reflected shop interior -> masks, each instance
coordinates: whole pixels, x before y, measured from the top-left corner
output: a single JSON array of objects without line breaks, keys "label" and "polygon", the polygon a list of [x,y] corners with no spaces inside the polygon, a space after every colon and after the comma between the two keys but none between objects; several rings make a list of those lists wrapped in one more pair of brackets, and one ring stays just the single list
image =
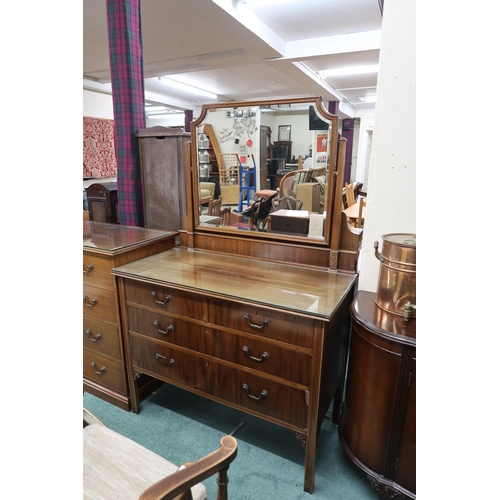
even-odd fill
[{"label": "reflected shop interior", "polygon": [[335,169],[335,156],[332,152],[332,132],[337,140],[338,119],[326,110],[320,98],[301,98],[289,100],[205,105],[199,118],[193,123],[192,134],[193,151],[192,156],[193,172],[198,211],[198,229],[219,229],[225,231],[248,231],[325,240],[326,219],[329,215],[325,208],[331,195],[332,174]]}]

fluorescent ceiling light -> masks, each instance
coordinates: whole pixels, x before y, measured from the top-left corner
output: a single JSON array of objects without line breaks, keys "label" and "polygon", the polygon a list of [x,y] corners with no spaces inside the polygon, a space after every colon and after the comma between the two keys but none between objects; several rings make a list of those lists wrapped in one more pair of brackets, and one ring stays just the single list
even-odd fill
[{"label": "fluorescent ceiling light", "polygon": [[376,96],[371,96],[361,97],[360,95],[359,100],[365,103],[372,103],[376,102],[377,98]]},{"label": "fluorescent ceiling light", "polygon": [[169,78],[163,77],[158,77],[160,82],[183,91],[189,92],[198,95],[206,97],[212,99],[217,99],[218,96],[215,93],[202,89],[186,84],[177,81]]},{"label": "fluorescent ceiling light", "polygon": [[320,73],[322,77],[329,76],[339,76],[359,74],[376,73],[378,72],[379,66],[377,65],[370,65],[368,66],[355,66],[326,70],[321,71]]}]

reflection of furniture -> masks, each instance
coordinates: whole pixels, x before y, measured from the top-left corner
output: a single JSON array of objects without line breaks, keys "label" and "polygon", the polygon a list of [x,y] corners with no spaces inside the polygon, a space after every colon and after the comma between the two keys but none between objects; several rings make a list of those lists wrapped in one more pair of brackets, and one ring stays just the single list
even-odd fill
[{"label": "reflection of furniture", "polygon": [[416,498],[416,318],[406,322],[403,317],[383,311],[375,304],[376,293],[359,291],[351,307],[353,325],[351,337],[350,354],[345,401],[339,427],[339,433],[342,444],[349,457],[366,473],[373,489],[383,498]]},{"label": "reflection of furniture", "polygon": [[109,500],[132,498],[138,499],[195,500],[204,500],[206,496],[206,488],[201,482],[214,474],[218,474],[218,498],[227,498],[227,472],[231,462],[237,457],[237,440],[231,436],[224,436],[220,441],[221,447],[208,455],[193,463],[189,463],[184,467],[179,467],[137,443],[100,424],[91,424],[83,428],[83,498]]},{"label": "reflection of furniture", "polygon": [[209,154],[210,160],[211,171],[214,172],[220,170],[220,164],[219,160],[220,148],[215,132],[211,124],[205,124],[199,131],[199,133],[205,133],[209,140],[209,147],[207,150]]},{"label": "reflection of furniture", "polygon": [[351,225],[356,226],[357,222],[361,214],[362,219],[364,219],[366,215],[366,200],[363,199],[364,204],[361,204],[361,201],[356,202],[348,208],[342,211],[347,217]]},{"label": "reflection of furniture", "polygon": [[217,175],[212,175],[214,176],[204,177],[200,177],[199,180],[201,182],[208,182],[213,183],[215,184],[215,188],[213,196],[215,200],[216,199],[221,195],[220,190],[219,180],[219,176]]},{"label": "reflection of furniture", "polygon": [[285,158],[285,163],[291,163],[291,159],[292,141],[275,141],[273,144],[273,158]]},{"label": "reflection of furniture", "polygon": [[348,205],[344,208],[348,208],[350,207],[356,203],[356,199],[354,193],[354,184],[353,182],[349,183],[345,182],[346,200],[346,205]]},{"label": "reflection of furniture", "polygon": [[182,217],[186,215],[187,208],[186,193],[186,174],[185,170],[186,158],[186,145],[190,137],[190,133],[185,133],[177,129],[158,126],[137,130],[136,135],[139,145],[141,177],[143,200],[143,208],[144,226],[148,228],[177,231],[182,227]]},{"label": "reflection of furniture", "polygon": [[117,192],[117,182],[103,182],[92,184],[86,188],[87,201],[90,219],[96,222],[119,223],[118,199]]},{"label": "reflection of furniture", "polygon": [[356,221],[356,227],[358,228],[363,227],[364,223],[364,209],[366,206],[366,199],[360,197],[358,204],[359,206],[358,217]]},{"label": "reflection of furniture", "polygon": [[288,210],[284,209],[270,213],[271,221],[271,227],[273,232],[277,231],[278,232],[303,234],[307,235],[309,231],[309,211],[293,210]]},{"label": "reflection of furniture", "polygon": [[209,202],[214,199],[215,187],[216,187],[215,183],[209,182],[199,182],[199,194],[200,204],[210,203]]},{"label": "reflection of furniture", "polygon": [[266,181],[268,177],[270,180],[270,189],[276,189],[275,173],[273,174],[270,167],[272,154],[271,136],[272,132],[269,126],[260,125],[260,136],[259,159],[260,176],[259,177],[259,188],[263,190],[266,186]]},{"label": "reflection of furniture", "polygon": [[[316,448],[320,426],[333,399],[333,420],[337,422],[342,399],[349,327],[349,309],[357,277],[353,275],[334,273],[319,268],[282,264],[277,267],[276,262],[182,248],[176,248],[140,261],[115,268],[112,272],[118,277],[122,313],[128,334],[126,344],[131,364],[128,373],[129,382],[135,387],[145,373],[177,386],[290,429],[305,444],[305,467],[304,490],[313,491]],[[254,234],[249,231],[234,231],[238,236]],[[215,239],[226,235],[229,231],[225,227]],[[139,412],[139,400],[134,399],[134,411]]]},{"label": "reflection of furniture", "polygon": [[220,214],[220,224],[223,226],[228,226],[230,223],[231,213],[231,209],[230,207],[226,207],[223,209],[221,209]]},{"label": "reflection of furniture", "polygon": [[[121,324],[118,312],[118,301],[115,281],[110,271],[113,267],[172,248],[174,244],[174,234],[133,227],[84,221],[83,260],[83,390],[126,410],[130,410],[130,394],[125,372],[126,364],[123,349]],[[148,376],[141,383],[141,391],[147,391]]]},{"label": "reflection of furniture", "polygon": [[240,193],[239,188],[240,182],[239,173],[240,163],[238,155],[235,153],[220,153],[218,157],[219,159],[219,169],[220,189],[222,197],[222,205],[236,205],[239,203]]},{"label": "reflection of furniture", "polygon": [[[258,229],[258,224],[261,208],[264,198],[256,198],[253,203],[250,204],[248,218],[247,222],[240,222],[232,223],[231,226],[237,227],[241,229],[245,229],[254,230]],[[248,209],[245,213],[245,216],[248,211]]]},{"label": "reflection of furniture", "polygon": [[279,198],[274,198],[272,202],[273,211],[277,211],[283,209],[295,210],[299,210],[302,208],[303,202],[300,198],[295,198],[291,196],[283,196]]},{"label": "reflection of furniture", "polygon": [[319,213],[321,208],[320,203],[320,199],[321,191],[320,184],[316,182],[308,182],[306,183],[301,183],[296,185],[296,197],[303,199],[303,209],[308,211],[313,212]]},{"label": "reflection of furniture", "polygon": [[211,199],[208,204],[207,215],[220,215],[222,199],[222,195],[221,197],[220,195],[218,199]]}]

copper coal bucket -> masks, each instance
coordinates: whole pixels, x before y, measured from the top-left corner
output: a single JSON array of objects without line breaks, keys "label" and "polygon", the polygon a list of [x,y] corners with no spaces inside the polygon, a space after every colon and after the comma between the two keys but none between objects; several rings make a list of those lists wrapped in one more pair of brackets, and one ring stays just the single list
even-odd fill
[{"label": "copper coal bucket", "polygon": [[383,244],[381,253],[378,249],[378,241],[374,242],[376,258],[381,262],[377,292],[375,302],[382,309],[387,312],[402,316],[407,321],[416,316],[416,234],[409,233],[382,235]]}]

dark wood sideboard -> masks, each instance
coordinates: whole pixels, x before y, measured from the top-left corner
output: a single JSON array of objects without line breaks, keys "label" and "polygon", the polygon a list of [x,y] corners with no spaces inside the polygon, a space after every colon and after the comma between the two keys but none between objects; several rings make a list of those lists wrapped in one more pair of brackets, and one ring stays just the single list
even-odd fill
[{"label": "dark wood sideboard", "polygon": [[381,499],[401,500],[407,498],[416,499],[416,318],[406,322],[402,316],[386,312],[375,304],[376,293],[359,291],[351,305],[352,327],[346,390],[339,427],[340,440],[348,456],[366,473],[372,487]]},{"label": "dark wood sideboard", "polygon": [[350,322],[349,311],[357,283],[357,276],[226,255],[176,248],[115,268],[112,272],[118,279],[132,408],[135,413],[139,412],[138,383],[145,374],[290,429],[305,446],[305,467],[304,490],[313,492],[316,448],[320,427],[330,403],[334,400],[333,420],[338,423],[344,385]]}]

